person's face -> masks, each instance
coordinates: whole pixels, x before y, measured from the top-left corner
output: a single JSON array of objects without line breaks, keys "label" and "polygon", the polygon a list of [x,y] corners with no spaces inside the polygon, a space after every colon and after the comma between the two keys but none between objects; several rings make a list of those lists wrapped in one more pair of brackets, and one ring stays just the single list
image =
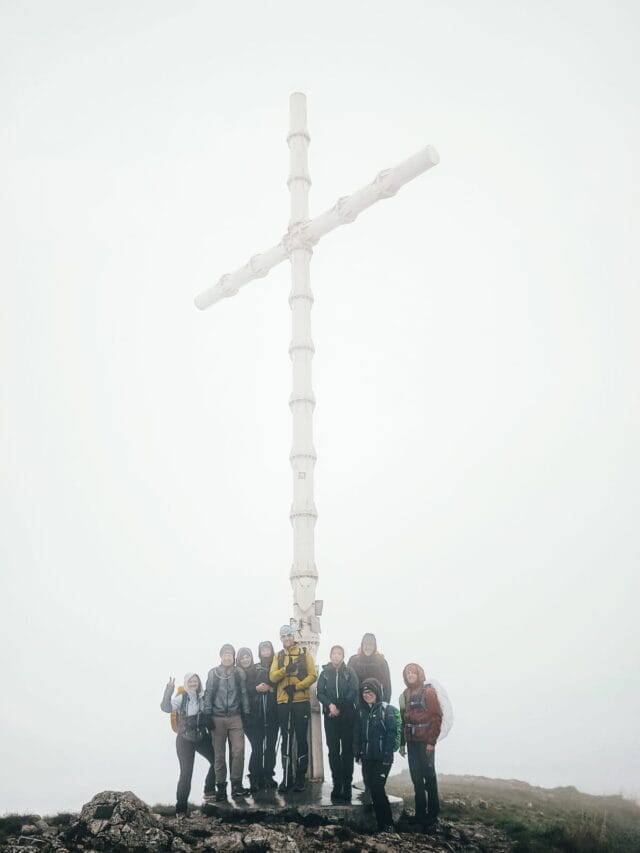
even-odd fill
[{"label": "person's face", "polygon": [[375,650],[375,645],[374,641],[370,638],[366,638],[362,644],[362,651],[364,655],[369,656],[373,654]]},{"label": "person's face", "polygon": [[221,656],[221,662],[223,666],[227,667],[231,667],[234,663],[234,659],[233,654],[229,651],[224,651]]},{"label": "person's face", "polygon": [[408,685],[415,685],[418,681],[418,674],[416,670],[411,668],[406,671],[405,675]]},{"label": "person's face", "polygon": [[342,650],[338,648],[334,648],[330,654],[330,659],[332,663],[337,669],[340,665],[344,659],[344,655]]},{"label": "person's face", "polygon": [[261,645],[259,648],[259,657],[262,659],[269,659],[272,655],[272,651],[270,645]]},{"label": "person's face", "polygon": [[366,703],[370,706],[374,704],[376,699],[376,693],[372,690],[368,689],[362,692],[362,697]]},{"label": "person's face", "polygon": [[284,649],[288,649],[294,645],[294,639],[293,635],[286,635],[282,637],[282,640]]},{"label": "person's face", "polygon": [[199,678],[196,676],[192,676],[187,683],[187,689],[195,692],[199,689],[200,685]]},{"label": "person's face", "polygon": [[250,667],[252,662],[251,655],[247,653],[243,653],[238,659],[238,662],[241,667],[246,669]]}]

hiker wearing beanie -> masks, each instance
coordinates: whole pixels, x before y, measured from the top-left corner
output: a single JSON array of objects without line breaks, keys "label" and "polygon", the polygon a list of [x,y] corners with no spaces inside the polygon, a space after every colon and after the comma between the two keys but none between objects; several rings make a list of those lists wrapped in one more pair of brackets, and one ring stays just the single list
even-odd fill
[{"label": "hiker wearing beanie", "polygon": [[354,754],[356,761],[361,761],[363,778],[366,786],[370,793],[379,831],[394,831],[390,804],[385,789],[386,781],[392,765],[396,741],[398,723],[395,709],[382,700],[383,688],[376,678],[367,678],[360,687],[360,701],[356,714],[356,720],[354,728]]},{"label": "hiker wearing beanie", "polygon": [[250,792],[241,784],[244,768],[244,730],[242,716],[248,717],[250,712],[246,688],[246,680],[244,672],[235,666],[235,648],[230,644],[224,644],[220,651],[220,665],[210,670],[208,674],[204,698],[204,713],[211,721],[213,728],[213,743],[215,755],[216,792],[216,801],[222,802],[227,799],[227,782],[226,747],[228,742],[230,753],[230,773],[232,792],[234,796],[244,796]]},{"label": "hiker wearing beanie", "polygon": [[367,678],[375,678],[381,683],[383,690],[383,701],[389,702],[391,698],[391,684],[389,666],[383,655],[378,651],[376,637],[371,633],[365,633],[357,653],[349,659],[348,666],[354,669],[359,678],[360,686]]},{"label": "hiker wearing beanie", "polygon": [[429,832],[435,828],[439,812],[439,801],[435,763],[435,746],[441,731],[442,711],[436,690],[426,682],[425,673],[422,667],[414,663],[410,663],[403,669],[403,677],[406,687],[400,698],[400,710],[402,721],[402,727],[400,753],[404,756],[407,751],[411,779],[414,787],[416,819],[423,829]]},{"label": "hiker wearing beanie", "polygon": [[[273,660],[270,670],[270,682],[276,685],[276,697],[279,722],[282,740],[283,779],[279,789],[283,793],[292,788],[296,791],[305,791],[309,759],[308,752],[308,725],[310,714],[309,688],[316,681],[317,675],[312,655],[307,650],[300,647],[294,638],[293,630],[290,625],[283,625],[279,632],[284,647]],[[295,769],[295,781],[293,777],[292,748],[294,735],[297,748],[297,763]]]},{"label": "hiker wearing beanie", "polygon": [[214,794],[215,788],[214,752],[209,732],[206,727],[203,709],[203,691],[200,677],[195,673],[185,673],[183,687],[178,689],[174,697],[175,678],[170,678],[166,686],[161,705],[161,710],[172,715],[172,728],[175,720],[176,748],[180,769],[176,798],[176,815],[186,815],[188,810],[188,798],[190,793],[195,756],[196,751],[209,761],[210,766],[205,780],[204,791],[205,800]]},{"label": "hiker wearing beanie", "polygon": [[342,646],[334,645],[330,652],[330,662],[324,665],[317,682],[317,697],[323,708],[324,725],[333,785],[331,799],[350,802],[352,794],[351,789],[354,763],[353,752],[353,731],[356,703],[359,697],[359,684],[358,677],[354,670],[346,665],[344,661],[345,654]]}]

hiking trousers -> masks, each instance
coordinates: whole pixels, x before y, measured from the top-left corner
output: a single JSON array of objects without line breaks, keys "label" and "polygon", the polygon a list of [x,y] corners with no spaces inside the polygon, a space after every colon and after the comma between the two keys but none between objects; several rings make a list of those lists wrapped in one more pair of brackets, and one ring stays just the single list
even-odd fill
[{"label": "hiking trousers", "polygon": [[354,765],[353,742],[354,715],[342,710],[338,717],[332,717],[327,714],[324,715],[324,727],[329,756],[329,762],[334,786],[343,786],[344,790],[350,790],[352,782]]},{"label": "hiking trousers", "polygon": [[310,714],[310,701],[282,703],[277,705],[278,717],[281,733],[281,750],[284,778],[293,785],[292,749],[294,736],[297,749],[297,759],[296,776],[306,776],[308,768],[308,725]]},{"label": "hiking trousers", "polygon": [[227,741],[229,743],[230,757],[230,776],[231,782],[242,782],[244,767],[244,753],[245,743],[243,723],[240,714],[227,716],[214,716],[214,724],[213,743],[215,755],[215,771],[217,784],[225,786],[227,779],[226,750]]},{"label": "hiking trousers", "polygon": [[431,821],[437,818],[440,810],[435,763],[435,750],[427,751],[425,742],[408,741],[407,748],[410,775],[414,788],[416,818],[420,821]]},{"label": "hiking trousers", "polygon": [[278,723],[274,720],[260,726],[251,726],[246,729],[246,734],[251,745],[251,752],[248,770],[252,783],[260,785],[265,781],[273,778],[276,764],[276,747],[278,731]]},{"label": "hiking trousers", "polygon": [[205,780],[204,790],[205,794],[215,791],[216,780],[214,762],[214,750],[210,739],[207,735],[200,744],[195,743],[178,734],[176,738],[176,749],[179,761],[180,771],[176,797],[176,813],[187,813],[188,799],[190,793],[195,756],[197,752],[206,758],[211,764]]},{"label": "hiking trousers", "polygon": [[364,784],[370,792],[378,829],[384,829],[394,826],[390,804],[385,789],[387,778],[392,765],[385,765],[379,760],[362,759],[362,772]]}]

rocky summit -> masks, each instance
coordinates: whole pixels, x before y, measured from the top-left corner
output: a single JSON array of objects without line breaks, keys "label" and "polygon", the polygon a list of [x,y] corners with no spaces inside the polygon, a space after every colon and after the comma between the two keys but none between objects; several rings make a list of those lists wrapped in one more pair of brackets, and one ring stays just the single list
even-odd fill
[{"label": "rocky summit", "polygon": [[178,818],[155,813],[132,792],[104,791],[83,806],[79,815],[61,815],[45,819],[38,816],[13,816],[0,819],[0,849],[14,853],[51,853],[55,851],[158,851],[239,851],[296,853],[310,851],[371,851],[377,853],[425,851],[478,851],[511,851],[513,847],[499,831],[482,825],[442,822],[436,835],[421,835],[406,816],[398,825],[399,832],[369,835],[336,823],[309,824],[308,818],[292,819],[291,810],[287,811],[286,822],[238,821],[209,816],[194,808],[188,817]]}]

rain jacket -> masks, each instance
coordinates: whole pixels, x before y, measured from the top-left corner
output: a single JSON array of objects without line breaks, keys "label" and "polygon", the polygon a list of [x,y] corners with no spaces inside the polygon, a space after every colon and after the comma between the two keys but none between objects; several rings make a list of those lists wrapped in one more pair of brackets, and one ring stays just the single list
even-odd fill
[{"label": "rain jacket", "polygon": [[[178,734],[191,740],[195,737],[195,728],[201,726],[204,720],[199,718],[203,716],[204,706],[202,683],[200,677],[195,673],[185,673],[182,691],[172,696],[173,689],[169,684],[165,689],[161,705],[161,710],[167,713],[176,713],[177,730]],[[194,676],[198,678],[199,686],[196,691],[190,690],[186,687],[189,681]]]},{"label": "rain jacket", "polygon": [[[399,707],[402,721],[401,744],[409,742],[422,742],[434,747],[441,732],[442,716],[442,709],[435,689],[427,683],[424,670],[418,664],[410,663],[403,669],[403,678],[407,687],[400,696]],[[410,688],[407,682],[406,673],[408,668],[414,668],[418,673],[418,682]]]},{"label": "rain jacket", "polygon": [[204,697],[204,712],[206,716],[223,716],[248,715],[250,712],[246,686],[246,680],[245,673],[236,666],[226,667],[221,665],[209,670]]},{"label": "rain jacket", "polygon": [[[382,700],[389,702],[391,698],[391,684],[389,668],[388,664],[383,655],[377,649],[377,641],[375,635],[368,633],[363,636],[361,646],[357,653],[350,658],[347,665],[356,671],[361,685],[367,678],[375,678],[381,683],[383,690]],[[362,651],[362,645],[367,637],[372,639],[375,645],[374,653],[370,655],[365,655]]]},{"label": "rain jacket", "polygon": [[358,700],[359,680],[355,671],[343,662],[337,668],[330,662],[324,665],[318,679],[317,688],[317,696],[325,714],[329,714],[329,705],[334,703],[341,712],[353,713]]},{"label": "rain jacket", "polygon": [[[296,643],[287,650],[281,650],[274,658],[271,665],[269,676],[272,683],[276,685],[276,698],[278,705],[289,702],[291,693],[293,703],[309,701],[309,688],[317,679],[317,674],[312,655],[308,650],[304,650]],[[286,674],[286,667],[292,663],[296,663],[304,675],[301,680],[296,673]],[[293,688],[292,692],[286,688]]]},{"label": "rain jacket", "polygon": [[371,707],[361,699],[357,709],[354,730],[353,750],[355,759],[378,761],[390,766],[392,764],[396,741],[397,719],[395,709],[382,700],[382,687],[376,679],[369,679],[373,686],[376,696],[376,701]]}]

